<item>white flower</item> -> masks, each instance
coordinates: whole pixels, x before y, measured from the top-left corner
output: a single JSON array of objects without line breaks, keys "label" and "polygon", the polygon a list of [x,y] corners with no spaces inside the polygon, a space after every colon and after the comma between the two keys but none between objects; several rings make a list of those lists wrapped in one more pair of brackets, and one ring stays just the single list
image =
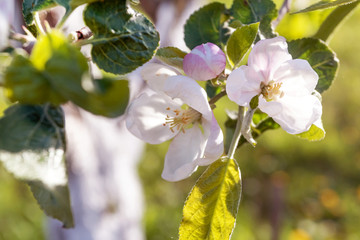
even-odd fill
[{"label": "white flower", "polygon": [[185,76],[176,76],[169,76],[163,83],[162,91],[151,94],[145,93],[141,95],[130,104],[127,115],[126,124],[129,131],[139,138],[151,144],[158,144],[173,138],[168,151],[165,157],[165,162],[162,176],[165,180],[172,181],[178,181],[188,177],[194,172],[199,165],[207,165],[218,159],[223,153],[223,134],[216,120],[208,103],[206,92],[192,79]]},{"label": "white flower", "polygon": [[320,100],[312,94],[314,91],[318,81],[318,76],[306,60],[294,59],[288,52],[286,40],[282,37],[278,37],[270,39],[262,40],[255,44],[248,58],[248,66],[242,66],[232,72],[229,76],[227,82],[226,89],[229,99],[242,106],[249,106],[250,101],[254,96],[259,95],[259,102],[258,106],[260,110],[266,113],[271,117],[286,131],[291,134],[298,134],[306,131],[315,123],[319,125],[322,113],[322,108]]},{"label": "white flower", "polygon": [[184,58],[183,63],[183,67],[184,71],[187,75],[193,79],[198,80],[204,81],[212,79],[218,76],[222,72],[224,71],[226,64],[226,57],[223,51],[216,45],[212,43],[206,43],[200,45],[196,47],[188,54]]}]

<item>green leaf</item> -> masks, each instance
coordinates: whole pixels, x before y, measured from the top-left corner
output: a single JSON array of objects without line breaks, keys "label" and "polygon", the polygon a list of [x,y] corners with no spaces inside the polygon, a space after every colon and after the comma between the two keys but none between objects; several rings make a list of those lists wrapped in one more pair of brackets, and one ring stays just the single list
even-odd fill
[{"label": "green leaf", "polygon": [[124,80],[113,80],[109,79],[93,80],[89,77],[87,61],[85,57],[76,49],[72,49],[71,45],[67,44],[64,46],[59,48],[59,51],[55,51],[50,59],[46,62],[45,69],[46,73],[50,76],[48,79],[53,89],[61,89],[60,93],[64,98],[69,100],[86,110],[98,115],[102,115],[108,117],[117,117],[123,114],[128,103],[129,95],[128,82]]},{"label": "green leaf", "polygon": [[346,17],[352,14],[356,8],[360,1],[356,2],[338,7],[329,14],[323,22],[319,28],[317,32],[313,37],[318,38],[324,41],[328,41],[331,36],[335,31],[337,27],[341,25],[342,21],[346,19]]},{"label": "green leaf", "polygon": [[165,47],[158,49],[158,51],[156,53],[156,58],[168,65],[175,67],[180,70],[183,71],[183,59],[187,54],[187,53],[175,47]]},{"label": "green leaf", "polygon": [[52,7],[56,5],[54,1],[52,0],[24,0],[22,5],[22,9],[25,22],[27,25],[31,25],[33,21],[33,13],[48,8]]},{"label": "green leaf", "polygon": [[94,87],[93,91],[89,92],[90,96],[89,101],[83,105],[78,104],[85,109],[95,114],[104,116],[109,117],[117,117],[121,115],[125,112],[128,103],[129,97],[129,89],[127,80],[119,80],[109,79],[103,78],[105,79],[95,80],[94,83]]},{"label": "green leaf", "polygon": [[269,0],[234,0],[230,10],[232,15],[234,18],[239,20],[244,24],[249,24],[259,22],[263,19],[263,17],[272,13],[276,6],[273,1]]},{"label": "green leaf", "polygon": [[193,13],[187,21],[184,27],[185,41],[186,45],[191,49],[201,44],[209,42],[213,43],[219,46],[224,46],[226,43],[229,36],[227,34],[227,30],[224,25],[225,20],[227,18],[225,14],[226,9],[224,4],[219,3],[215,2],[207,5],[201,8],[197,11]]},{"label": "green leaf", "polygon": [[124,74],[132,71],[147,62],[152,58],[159,43],[159,36],[153,24],[141,14],[135,12],[126,5],[126,1],[122,0],[116,0],[112,1],[102,1],[89,4],[84,12],[84,19],[87,26],[92,30],[95,37],[89,41],[93,44],[91,55],[94,62],[103,70],[116,74]]},{"label": "green leaf", "polygon": [[59,104],[69,100],[81,107],[95,114],[102,115],[108,117],[116,117],[123,114],[128,103],[129,93],[128,82],[123,80],[116,80],[104,79],[95,81],[90,78],[87,60],[78,49],[68,43],[66,38],[59,32],[53,30],[50,34],[41,36],[34,47],[30,60],[26,56],[16,55],[13,62],[6,72],[5,77],[5,85],[8,97],[12,100],[28,104],[40,104],[48,102],[55,104]]},{"label": "green leaf", "polygon": [[297,13],[302,13],[307,12],[324,9],[340,6],[356,2],[360,1],[358,0],[323,0],[321,1],[316,3],[300,11],[296,12]]},{"label": "green leaf", "polygon": [[209,240],[211,239],[216,240],[220,239],[222,240],[229,239],[234,227],[242,190],[240,171],[235,160],[231,159],[222,159],[212,163],[199,179],[193,188],[186,201],[183,211],[183,217],[179,231],[179,240],[193,240],[203,239]]},{"label": "green leaf", "polygon": [[0,85],[3,85],[3,76],[6,68],[10,65],[12,61],[12,57],[10,53],[2,52],[0,52]]},{"label": "green leaf", "polygon": [[15,104],[6,110],[4,115],[0,120],[0,160],[5,168],[17,178],[29,184],[37,201],[46,214],[63,222],[64,227],[73,227],[73,220],[70,205],[68,183],[64,158],[65,146],[64,121],[64,116],[61,108],[53,107],[49,105],[41,106]]},{"label": "green leaf", "polygon": [[332,83],[336,76],[339,63],[334,52],[322,41],[318,39],[312,38],[305,38],[301,39],[295,40],[288,43],[289,52],[295,60],[298,58],[307,60],[319,76],[319,80],[316,89],[320,93],[328,89]]},{"label": "green leaf", "polygon": [[242,27],[236,29],[230,37],[228,41],[226,46],[226,50],[229,62],[232,66],[234,68],[238,67],[238,65],[241,61],[249,49],[252,45],[256,38],[259,26],[259,23],[253,23],[255,24],[246,25]]},{"label": "green leaf", "polygon": [[48,78],[46,74],[34,67],[32,63],[26,56],[20,55],[15,55],[11,64],[6,70],[4,76],[4,84],[6,96],[13,102],[18,101],[22,103],[31,104],[42,104],[48,102],[58,105],[67,101],[67,100],[58,93],[56,89],[52,89]]},{"label": "green leaf", "polygon": [[230,10],[231,14],[235,20],[239,20],[243,24],[249,24],[253,23],[260,22],[260,31],[265,37],[269,38],[275,36],[271,27],[271,21],[277,17],[277,13],[276,6],[272,0],[234,0]]},{"label": "green leaf", "polygon": [[325,131],[322,129],[313,124],[307,132],[302,133],[295,135],[298,136],[300,138],[305,139],[309,141],[319,141],[324,139],[325,137]]},{"label": "green leaf", "polygon": [[64,7],[68,11],[72,10],[79,6],[83,4],[95,2],[99,1],[103,1],[101,0],[53,0],[56,2],[60,5]]}]

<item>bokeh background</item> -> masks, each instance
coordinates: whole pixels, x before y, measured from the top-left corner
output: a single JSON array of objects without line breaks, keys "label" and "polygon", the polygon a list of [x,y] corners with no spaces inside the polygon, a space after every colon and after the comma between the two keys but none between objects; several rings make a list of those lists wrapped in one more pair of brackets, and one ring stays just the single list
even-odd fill
[{"label": "bokeh background", "polygon": [[[329,42],[341,62],[337,77],[330,89],[323,94],[323,121],[326,132],[326,138],[319,142],[308,142],[297,138],[280,129],[267,132],[258,139],[258,144],[255,149],[249,145],[244,145],[237,151],[236,158],[242,171],[243,185],[243,194],[240,206],[235,230],[232,239],[237,240],[360,240],[360,129],[360,56],[360,6],[337,30]],[[143,183],[146,208],[144,223],[147,239],[154,240],[177,239],[179,225],[181,221],[183,205],[187,195],[198,177],[206,168],[201,168],[190,178],[177,183],[169,183],[160,178],[163,165],[163,158],[169,144],[165,143],[157,146],[148,145],[139,166],[139,173]],[[44,216],[26,185],[17,181],[0,166],[0,240],[42,240],[46,229]],[[289,40],[313,36],[321,22],[332,10],[325,10],[305,14],[287,15],[276,30]],[[224,98],[219,103],[215,112],[222,127],[225,120],[224,109],[236,109],[236,106]],[[298,1],[293,2],[292,10],[300,9],[307,6],[311,1]],[[0,100],[0,112],[4,107],[4,103]],[[276,1],[279,8],[282,1]],[[230,5],[231,1],[223,1]]]}]

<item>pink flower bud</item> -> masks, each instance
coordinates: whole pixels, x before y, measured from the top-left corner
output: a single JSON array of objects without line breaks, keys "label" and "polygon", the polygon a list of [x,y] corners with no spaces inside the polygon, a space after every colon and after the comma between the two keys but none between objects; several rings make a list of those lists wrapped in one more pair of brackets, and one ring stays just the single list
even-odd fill
[{"label": "pink flower bud", "polygon": [[183,68],[185,73],[190,77],[196,80],[204,81],[212,79],[216,77],[225,69],[226,63],[226,58],[224,53],[219,47],[212,43],[206,43],[200,45],[196,47],[188,54],[184,57],[183,64]]}]

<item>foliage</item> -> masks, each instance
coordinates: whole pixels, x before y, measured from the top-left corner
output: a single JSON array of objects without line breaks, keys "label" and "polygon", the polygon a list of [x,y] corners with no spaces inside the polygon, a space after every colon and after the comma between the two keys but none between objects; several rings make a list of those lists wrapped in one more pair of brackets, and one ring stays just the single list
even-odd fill
[{"label": "foliage", "polygon": [[295,60],[297,58],[307,60],[316,72],[318,73],[319,77],[318,85],[316,86],[316,90],[321,93],[329,88],[336,75],[338,67],[338,60],[335,55],[333,51],[327,47],[325,43],[318,39],[310,38],[300,39],[289,42],[289,51]]},{"label": "foliage", "polygon": [[84,13],[84,18],[85,22],[93,32],[94,36],[91,42],[93,46],[91,51],[92,59],[100,68],[108,72],[119,74],[123,74],[128,73],[147,62],[154,54],[155,50],[158,46],[159,40],[159,36],[156,30],[150,21],[142,15],[131,11],[124,0],[115,0],[117,1],[96,2],[88,5]]},{"label": "foliage", "polygon": [[221,159],[210,166],[199,179],[190,193],[186,201],[183,212],[183,217],[179,232],[180,240],[185,239],[228,239],[232,233],[232,229],[234,225],[241,196],[241,180],[240,171],[235,160],[231,159]]},{"label": "foliage", "polygon": [[4,165],[4,167],[16,177],[28,183],[41,208],[49,215],[60,220],[64,223],[64,227],[68,228],[74,226],[70,207],[69,193],[67,185],[67,179],[64,158],[64,154],[66,149],[64,131],[64,121],[61,109],[47,105],[43,106],[22,105],[16,104],[7,109],[4,116],[0,120],[0,136],[7,136],[0,139],[0,160]]}]

